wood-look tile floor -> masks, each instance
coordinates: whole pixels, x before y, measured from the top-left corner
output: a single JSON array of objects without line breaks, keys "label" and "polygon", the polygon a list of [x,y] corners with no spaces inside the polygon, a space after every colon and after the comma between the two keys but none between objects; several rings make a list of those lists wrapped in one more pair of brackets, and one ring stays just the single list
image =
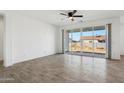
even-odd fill
[{"label": "wood-look tile floor", "polygon": [[65,54],[61,55],[55,55],[39,58],[29,61],[16,64],[10,67],[6,68],[1,68],[0,71],[0,82],[15,82],[22,83],[20,82],[27,83],[33,83],[31,82],[38,83],[98,83],[103,82],[101,83],[107,82],[112,83],[116,82],[117,83],[123,83],[124,81],[124,57],[121,58],[121,61],[111,61],[101,58],[97,58],[80,56],[70,55]]}]

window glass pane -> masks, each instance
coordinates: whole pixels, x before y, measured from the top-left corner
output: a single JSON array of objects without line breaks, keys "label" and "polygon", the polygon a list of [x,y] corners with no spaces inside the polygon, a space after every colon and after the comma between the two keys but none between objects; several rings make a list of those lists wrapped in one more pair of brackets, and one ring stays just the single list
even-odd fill
[{"label": "window glass pane", "polygon": [[105,54],[106,52],[106,30],[95,30],[94,33],[94,52],[96,53],[100,53]]}]

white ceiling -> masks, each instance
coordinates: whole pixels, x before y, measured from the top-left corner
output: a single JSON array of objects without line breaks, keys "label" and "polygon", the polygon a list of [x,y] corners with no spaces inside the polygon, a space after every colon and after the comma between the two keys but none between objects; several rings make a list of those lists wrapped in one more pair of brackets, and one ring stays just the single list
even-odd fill
[{"label": "white ceiling", "polygon": [[[72,23],[72,21],[71,21],[66,17],[62,15],[58,14],[62,12],[68,13],[67,12],[72,10],[17,10],[19,11],[15,10],[17,11],[12,11],[26,16],[29,16],[36,19],[49,23],[54,25],[61,26],[68,25]],[[75,23],[81,22],[81,20],[86,21],[96,20],[110,18],[118,17],[122,15],[124,15],[124,10],[77,10],[79,11],[75,14],[80,14],[85,16],[82,18],[76,18],[74,22]]]}]

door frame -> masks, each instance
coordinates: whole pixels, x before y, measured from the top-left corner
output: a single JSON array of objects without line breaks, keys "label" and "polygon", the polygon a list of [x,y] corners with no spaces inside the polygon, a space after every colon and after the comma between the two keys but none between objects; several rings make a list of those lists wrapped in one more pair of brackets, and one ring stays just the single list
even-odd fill
[{"label": "door frame", "polygon": [[[99,26],[104,26],[106,31],[106,38],[105,39],[106,43],[105,47],[106,49],[105,58],[108,58],[108,56],[110,53],[108,52],[112,52],[107,50],[109,50],[109,46],[111,46],[111,44],[110,42],[112,40],[109,41],[108,42],[109,38],[112,38],[110,37],[112,36],[108,35],[112,33],[108,33],[108,29],[107,25],[96,25]],[[72,53],[72,51],[69,51],[69,33],[68,35],[68,39],[67,37],[68,41],[67,39],[68,43],[68,46],[67,44],[68,50],[66,52],[64,49],[65,53],[68,51]],[[77,28],[75,29],[80,29],[81,35],[82,37],[83,32],[83,28],[86,28],[84,27],[79,27],[81,28]],[[66,33],[73,32],[75,30],[73,29],[69,30],[66,30]],[[83,40],[80,40],[81,46],[83,46]],[[94,27],[96,26],[90,26],[88,27],[92,27],[93,31],[94,32]],[[82,48],[81,49],[80,53],[83,53]],[[94,41],[93,43],[93,48],[94,46]],[[109,43],[110,43],[109,45],[108,43]],[[72,36],[71,35],[71,37],[72,37]],[[93,34],[94,34],[94,33],[93,33]]]}]

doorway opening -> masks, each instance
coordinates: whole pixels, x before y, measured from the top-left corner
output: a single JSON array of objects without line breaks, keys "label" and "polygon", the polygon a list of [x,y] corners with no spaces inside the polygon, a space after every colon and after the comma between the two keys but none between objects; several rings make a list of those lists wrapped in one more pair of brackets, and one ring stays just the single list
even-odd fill
[{"label": "doorway opening", "polygon": [[0,16],[0,68],[4,67],[3,66],[4,59],[3,61],[4,58],[3,57],[3,47],[4,49],[3,44],[3,35],[4,27],[3,20],[3,16]]},{"label": "doorway opening", "polygon": [[96,26],[92,27],[87,27],[79,29],[68,30],[66,33],[68,34],[66,36],[68,37],[65,39],[68,39],[67,48],[65,52],[69,54],[89,56],[100,57],[105,58],[107,53],[107,31],[105,27],[106,26]]}]

